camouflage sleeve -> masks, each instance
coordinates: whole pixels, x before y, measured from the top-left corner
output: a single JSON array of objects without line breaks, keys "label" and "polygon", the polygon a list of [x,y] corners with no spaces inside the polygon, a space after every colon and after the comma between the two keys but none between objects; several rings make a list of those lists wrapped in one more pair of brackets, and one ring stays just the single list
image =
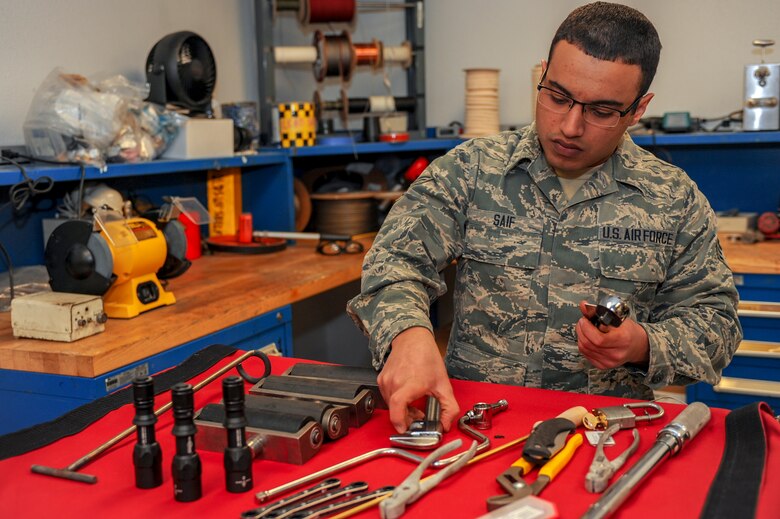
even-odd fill
[{"label": "camouflage sleeve", "polygon": [[726,263],[716,234],[715,215],[702,193],[693,185],[686,201],[687,211],[677,235],[677,240],[665,280],[657,291],[655,303],[647,323],[640,323],[647,331],[650,347],[649,369],[645,381],[649,386],[657,388],[672,384],[683,385],[701,381],[713,384],[718,383],[723,368],[727,366],[742,338],[742,331],[737,315],[738,296],[731,272]]},{"label": "camouflage sleeve", "polygon": [[391,342],[396,335],[409,328],[419,326],[433,330],[428,313],[431,303],[446,292],[447,288],[440,275],[442,270],[461,254],[465,221],[464,208],[468,200],[470,168],[470,155],[467,142],[435,160],[412,185],[404,196],[395,203],[363,262],[361,293],[347,303],[347,312],[359,327],[368,335],[375,368],[381,368]]}]

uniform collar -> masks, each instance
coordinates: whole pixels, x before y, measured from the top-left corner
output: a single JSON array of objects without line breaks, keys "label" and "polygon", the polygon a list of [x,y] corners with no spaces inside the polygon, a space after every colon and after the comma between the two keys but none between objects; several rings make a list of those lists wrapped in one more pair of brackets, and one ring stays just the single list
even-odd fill
[{"label": "uniform collar", "polygon": [[[607,171],[611,172],[610,178],[602,178],[600,183],[603,190],[614,181],[626,183],[644,191],[641,179],[637,178],[636,168],[640,162],[640,155],[646,153],[633,142],[628,133],[624,133],[622,140],[613,154],[598,170],[602,172]],[[518,131],[510,140],[510,155],[504,171],[505,176],[516,169],[522,163],[529,172],[535,171],[540,172],[548,168],[539,141],[535,123],[528,126]],[[602,173],[596,172],[592,178],[602,177]],[[611,168],[605,167],[611,163]]]}]

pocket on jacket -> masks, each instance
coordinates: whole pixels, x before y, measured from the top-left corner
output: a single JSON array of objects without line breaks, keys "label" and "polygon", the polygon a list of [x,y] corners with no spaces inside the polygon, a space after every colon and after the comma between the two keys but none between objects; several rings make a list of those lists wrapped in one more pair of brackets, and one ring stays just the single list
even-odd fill
[{"label": "pocket on jacket", "polygon": [[511,228],[496,226],[494,220],[498,213],[471,208],[468,213],[468,219],[463,257],[458,265],[461,282],[458,303],[462,322],[486,327],[497,335],[525,342],[527,307],[532,296],[531,281],[540,261],[543,223],[541,219],[516,217],[509,215],[498,215],[513,219]]},{"label": "pocket on jacket", "polygon": [[526,376],[527,364],[518,359],[479,349],[467,343],[456,341],[450,345],[445,360],[449,375],[453,378],[514,385],[524,385]]}]

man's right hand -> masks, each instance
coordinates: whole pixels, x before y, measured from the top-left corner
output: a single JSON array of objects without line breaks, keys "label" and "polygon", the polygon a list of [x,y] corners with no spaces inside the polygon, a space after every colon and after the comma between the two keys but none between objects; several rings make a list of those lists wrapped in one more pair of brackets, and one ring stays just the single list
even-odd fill
[{"label": "man's right hand", "polygon": [[412,327],[398,334],[392,342],[392,349],[378,378],[378,384],[383,397],[389,407],[390,421],[399,433],[405,432],[413,420],[422,419],[424,412],[410,407],[413,402],[431,394],[439,400],[441,411],[440,418],[444,431],[448,431],[452,423],[459,415],[460,411],[449,380],[444,363],[433,335],[426,328]]}]

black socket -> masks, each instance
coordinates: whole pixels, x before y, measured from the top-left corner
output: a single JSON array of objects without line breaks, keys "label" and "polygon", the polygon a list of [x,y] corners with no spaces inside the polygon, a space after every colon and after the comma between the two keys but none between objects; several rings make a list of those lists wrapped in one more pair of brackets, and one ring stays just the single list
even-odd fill
[{"label": "black socket", "polygon": [[148,377],[138,378],[133,381],[133,400],[136,413],[133,422],[136,427],[137,441],[133,451],[133,461],[135,472],[135,482],[137,488],[145,489],[154,488],[161,485],[163,480],[162,471],[162,454],[160,446],[156,440],[154,426],[157,421],[157,417],[154,413],[154,382],[152,378]]},{"label": "black socket", "polygon": [[252,467],[252,453],[246,442],[246,430],[247,422],[245,414],[245,401],[244,384],[241,378],[234,376],[223,379],[223,399],[225,416],[223,424],[226,430],[227,438],[227,446],[224,453],[224,461],[226,488],[228,492],[239,493],[246,492],[253,488]]},{"label": "black socket", "polygon": [[175,385],[172,389],[172,399],[174,422],[172,433],[176,438],[176,453],[172,462],[172,474],[174,485],[174,497],[177,501],[188,502],[199,499],[202,495],[201,478],[202,469],[200,459],[195,449],[195,440],[196,428],[193,421],[194,413],[194,402],[192,385],[181,383]]}]

